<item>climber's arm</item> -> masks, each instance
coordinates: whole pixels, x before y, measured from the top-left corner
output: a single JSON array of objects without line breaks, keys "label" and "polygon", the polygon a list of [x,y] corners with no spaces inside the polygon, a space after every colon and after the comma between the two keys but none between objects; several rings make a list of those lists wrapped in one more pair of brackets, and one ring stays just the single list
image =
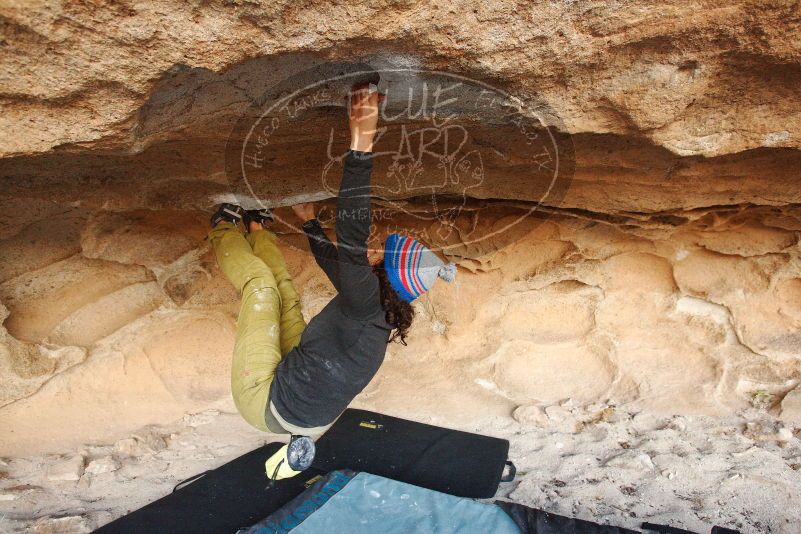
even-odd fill
[{"label": "climber's arm", "polygon": [[363,319],[375,313],[380,307],[380,299],[378,279],[369,263],[367,255],[367,244],[371,226],[370,185],[373,162],[372,148],[377,128],[379,110],[378,105],[382,97],[373,88],[363,84],[354,88],[350,95],[349,120],[351,139],[350,149],[345,157],[345,166],[337,200],[336,221],[337,243],[339,263],[340,291],[344,313],[356,319]]},{"label": "climber's arm", "polygon": [[345,157],[345,167],[337,201],[336,218],[337,245],[340,287],[339,291],[342,298],[345,313],[356,319],[364,318],[374,313],[379,300],[379,289],[378,280],[369,263],[367,255],[367,245],[371,224],[370,189],[370,178],[372,170],[372,153],[350,150]]},{"label": "climber's arm", "polygon": [[328,238],[314,212],[314,207],[313,203],[305,203],[292,206],[294,212],[304,222],[302,227],[309,241],[310,247],[317,263],[327,276],[336,289],[339,291],[339,280],[338,255],[336,247]]},{"label": "climber's arm", "polygon": [[339,291],[339,279],[338,256],[337,248],[327,237],[319,222],[316,218],[308,221],[303,225],[303,229],[309,240],[311,250],[314,255],[316,262],[325,273],[335,288]]}]

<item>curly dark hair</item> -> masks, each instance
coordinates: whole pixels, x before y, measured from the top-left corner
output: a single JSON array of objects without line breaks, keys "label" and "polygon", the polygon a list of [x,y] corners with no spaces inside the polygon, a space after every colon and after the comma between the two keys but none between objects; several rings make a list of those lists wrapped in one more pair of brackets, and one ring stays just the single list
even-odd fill
[{"label": "curly dark hair", "polygon": [[386,320],[394,329],[390,337],[388,342],[397,341],[405,346],[407,345],[405,339],[414,317],[414,310],[411,304],[401,299],[390,283],[386,272],[381,262],[373,267],[374,272],[379,280],[381,304],[386,314]]}]

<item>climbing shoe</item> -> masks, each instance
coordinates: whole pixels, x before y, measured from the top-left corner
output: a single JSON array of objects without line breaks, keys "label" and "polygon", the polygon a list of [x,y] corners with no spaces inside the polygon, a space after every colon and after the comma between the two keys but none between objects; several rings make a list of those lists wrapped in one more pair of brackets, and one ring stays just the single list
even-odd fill
[{"label": "climbing shoe", "polygon": [[230,222],[236,225],[241,220],[246,210],[237,205],[228,203],[222,203],[217,208],[210,220],[212,228],[222,221]]},{"label": "climbing shoe", "polygon": [[243,221],[246,231],[249,231],[250,222],[255,222],[264,226],[274,221],[273,215],[271,209],[264,209],[248,210],[244,211],[243,217]]},{"label": "climbing shoe", "polygon": [[271,481],[279,480],[292,477],[311,466],[315,455],[315,445],[313,440],[306,436],[292,436],[289,443],[283,446],[272,456],[265,463],[266,474]]}]

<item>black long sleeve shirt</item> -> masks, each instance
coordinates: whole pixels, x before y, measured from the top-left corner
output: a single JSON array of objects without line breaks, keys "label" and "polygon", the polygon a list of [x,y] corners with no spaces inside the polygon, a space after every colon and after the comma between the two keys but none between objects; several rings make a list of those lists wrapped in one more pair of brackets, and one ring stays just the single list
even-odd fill
[{"label": "black long sleeve shirt", "polygon": [[337,245],[330,242],[316,218],[303,225],[316,260],[337,290],[337,295],[308,324],[298,345],[278,365],[270,390],[270,398],[279,414],[288,422],[301,427],[315,427],[330,424],[366,386],[382,364],[392,327],[386,321],[380,298],[379,282],[367,260],[367,241],[371,222],[370,199],[370,177],[372,170],[372,153],[349,151],[345,158],[345,166],[337,202],[336,219]]}]

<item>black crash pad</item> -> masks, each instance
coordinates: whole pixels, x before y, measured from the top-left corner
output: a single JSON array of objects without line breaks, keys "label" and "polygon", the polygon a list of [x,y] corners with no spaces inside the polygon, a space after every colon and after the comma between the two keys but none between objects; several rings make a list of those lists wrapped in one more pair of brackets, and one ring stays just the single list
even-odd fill
[{"label": "black crash pad", "polygon": [[314,466],[296,477],[276,482],[271,488],[264,470],[265,460],[281,447],[283,443],[273,443],[263,446],[203,475],[166,496],[98,529],[99,533],[183,532],[231,534],[260,521],[301,493],[310,482],[331,471],[342,469],[362,471],[462,497],[487,498],[494,496],[503,472],[509,448],[509,441],[419,423],[363,410],[348,409],[317,442],[317,453]]},{"label": "black crash pad", "polygon": [[265,473],[264,462],[284,443],[271,443],[250,452],[222,466],[207,473],[170,494],[108,524],[94,531],[101,534],[122,533],[157,533],[161,534],[180,533],[232,534],[241,528],[249,527],[275,511],[304,491],[308,483],[313,483],[321,473],[312,468],[294,478],[277,481],[272,488]]},{"label": "black crash pad", "polygon": [[504,470],[509,450],[508,440],[434,426],[358,409],[348,409],[317,442],[317,452],[313,468],[326,472],[343,469],[361,471],[461,497],[478,498],[492,498],[496,492]]}]

